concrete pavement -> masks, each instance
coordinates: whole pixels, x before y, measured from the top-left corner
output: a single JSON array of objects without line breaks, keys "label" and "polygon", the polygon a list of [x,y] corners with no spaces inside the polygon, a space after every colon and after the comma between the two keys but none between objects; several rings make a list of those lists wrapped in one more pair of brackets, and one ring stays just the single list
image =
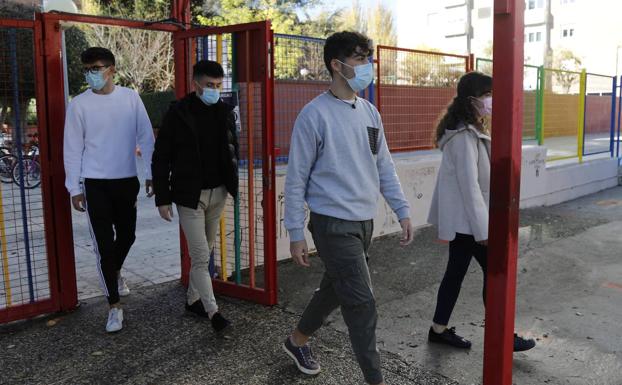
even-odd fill
[{"label": "concrete pavement", "polygon": [[[309,384],[362,384],[362,377],[353,357],[339,312],[335,313],[312,342],[324,370],[317,378],[308,378],[301,376],[279,350],[280,342],[293,326],[321,277],[321,262],[312,257],[312,268],[304,269],[287,262],[279,265],[279,305],[271,308],[220,298],[223,312],[235,322],[235,328],[225,337],[215,336],[205,321],[185,315],[182,310],[184,291],[176,281],[138,289],[126,300],[127,326],[119,335],[109,336],[104,333],[105,301],[101,297],[89,299],[74,313],[0,327],[0,384],[238,384],[242,385]],[[589,384],[622,385],[622,329],[618,326],[622,316],[622,239],[622,188],[616,188],[553,207],[522,210],[521,217],[516,330],[539,340],[535,350],[514,355],[514,383],[518,385],[558,384],[583,385]],[[458,331],[474,342],[472,351],[459,351],[441,346],[427,345],[426,336],[434,309],[435,298],[447,258],[447,246],[437,242],[434,229],[424,228],[418,231],[413,245],[405,249],[399,247],[397,237],[391,236],[377,240],[372,247],[370,265],[380,316],[378,331],[379,343],[388,384],[481,384],[484,309],[480,297],[482,277],[477,264],[472,265],[451,321]]]}]

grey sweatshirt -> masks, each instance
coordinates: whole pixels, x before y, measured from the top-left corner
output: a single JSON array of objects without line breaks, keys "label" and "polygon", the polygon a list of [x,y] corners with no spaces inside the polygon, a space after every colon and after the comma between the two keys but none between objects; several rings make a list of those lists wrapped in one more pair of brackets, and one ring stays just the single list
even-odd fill
[{"label": "grey sweatshirt", "polygon": [[380,192],[400,219],[409,218],[409,204],[403,193],[386,141],[380,115],[374,106],[365,99],[357,98],[355,110],[348,104],[325,92],[306,105],[298,116],[293,129],[285,187],[285,215],[284,222],[292,242],[304,240],[305,200],[312,212],[345,220],[356,221],[369,220],[375,218]]}]

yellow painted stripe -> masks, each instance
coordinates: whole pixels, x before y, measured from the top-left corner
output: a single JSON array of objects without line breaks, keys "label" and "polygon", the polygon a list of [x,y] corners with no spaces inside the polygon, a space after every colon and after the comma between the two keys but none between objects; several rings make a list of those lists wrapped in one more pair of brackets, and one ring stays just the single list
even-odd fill
[{"label": "yellow painted stripe", "polygon": [[586,90],[586,86],[587,76],[585,68],[581,73],[580,80],[580,86],[579,101],[577,123],[578,130],[577,135],[577,155],[581,164],[583,161],[583,138],[585,126],[585,110]]},{"label": "yellow painted stripe", "polygon": [[12,306],[12,296],[10,278],[9,270],[9,266],[6,235],[4,214],[2,196],[1,183],[0,185],[0,236],[2,257],[3,273],[4,279],[4,283],[6,295],[6,303],[7,307]]},{"label": "yellow painted stripe", "polygon": [[564,160],[569,159],[573,159],[577,157],[574,155],[568,155],[566,156],[555,156],[547,157],[547,160],[550,161]]},{"label": "yellow painted stripe", "polygon": [[223,35],[219,34],[216,37],[216,61],[221,64],[222,64],[223,52],[223,41],[222,36]]}]

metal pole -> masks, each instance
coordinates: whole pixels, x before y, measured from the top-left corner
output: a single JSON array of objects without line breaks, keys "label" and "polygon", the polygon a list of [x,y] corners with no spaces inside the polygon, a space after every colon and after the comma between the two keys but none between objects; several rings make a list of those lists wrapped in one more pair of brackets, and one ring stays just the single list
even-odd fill
[{"label": "metal pole", "polygon": [[472,43],[473,31],[472,18],[473,4],[473,0],[467,0],[466,8],[467,12],[467,29],[466,33],[467,43],[467,55],[471,55],[472,53]]},{"label": "metal pole", "polygon": [[587,78],[586,71],[587,70],[583,69],[580,76],[580,81],[579,102],[578,106],[577,127],[577,156],[580,164],[583,162],[583,158],[585,138],[585,124],[586,102],[586,88]]},{"label": "metal pole", "polygon": [[616,95],[618,86],[616,76],[612,80],[612,103],[611,107],[610,130],[610,155],[613,159],[614,155],[615,128],[616,104]]},{"label": "metal pole", "polygon": [[622,46],[620,45],[619,44],[616,48],[616,63],[615,72],[616,78],[618,78],[619,60],[619,50]]},{"label": "metal pole", "polygon": [[521,149],[522,142],[523,102],[524,18],[524,2],[520,0],[495,0],[494,5],[494,21],[493,74],[497,74],[493,82],[493,91],[494,95],[492,125],[491,187],[488,257],[486,312],[484,351],[483,385],[512,385],[512,364],[516,285],[516,271],[518,247],[518,228],[520,193]]},{"label": "metal pole", "polygon": [[8,33],[9,37],[9,45],[11,68],[11,74],[13,90],[13,100],[14,126],[13,128],[16,141],[16,150],[18,161],[15,167],[18,167],[19,177],[20,184],[19,184],[21,207],[24,252],[26,260],[28,285],[29,297],[30,303],[34,303],[35,299],[33,273],[31,259],[30,240],[30,236],[28,223],[29,219],[27,211],[24,175],[25,176],[22,140],[22,136],[23,132],[22,127],[26,122],[21,122],[21,113],[19,99],[19,82],[17,50],[17,34],[15,29],[10,29]]},{"label": "metal pole", "polygon": [[544,135],[544,93],[545,71],[544,67],[541,65],[538,69],[538,73],[536,101],[536,136],[539,147],[543,145]]},{"label": "metal pole", "polygon": [[616,154],[619,159],[620,155],[620,139],[621,127],[622,105],[622,75],[619,79],[619,83],[618,104],[618,112],[617,131],[616,150]]}]

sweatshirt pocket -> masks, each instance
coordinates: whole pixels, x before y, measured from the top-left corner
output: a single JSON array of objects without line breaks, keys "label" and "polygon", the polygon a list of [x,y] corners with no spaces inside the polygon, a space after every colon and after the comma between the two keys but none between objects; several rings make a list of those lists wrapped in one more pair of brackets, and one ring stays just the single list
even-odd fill
[{"label": "sweatshirt pocket", "polygon": [[377,155],[378,153],[378,142],[379,134],[380,130],[377,128],[368,126],[367,128],[369,145],[370,145],[370,149],[373,155]]}]

